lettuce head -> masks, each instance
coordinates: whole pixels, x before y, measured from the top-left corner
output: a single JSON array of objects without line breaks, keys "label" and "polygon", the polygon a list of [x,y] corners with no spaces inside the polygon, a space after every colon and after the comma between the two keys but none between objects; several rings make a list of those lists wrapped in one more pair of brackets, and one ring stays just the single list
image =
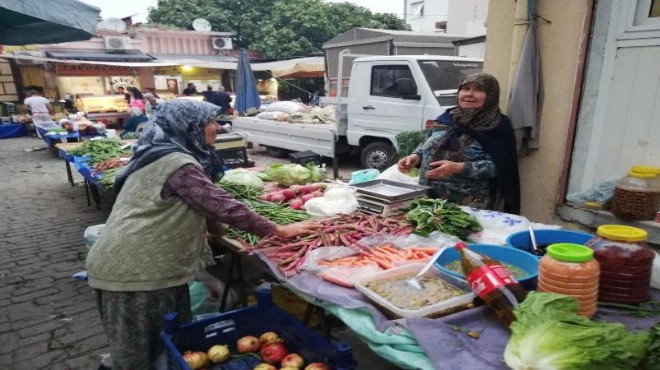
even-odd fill
[{"label": "lettuce head", "polygon": [[645,355],[648,336],[647,332],[633,333],[628,331],[623,324],[617,323],[595,322],[577,313],[579,302],[572,297],[551,293],[535,292],[529,294],[523,303],[515,310],[516,320],[511,326],[511,336],[505,350],[504,357],[506,364],[514,370],[625,370],[635,368]]}]

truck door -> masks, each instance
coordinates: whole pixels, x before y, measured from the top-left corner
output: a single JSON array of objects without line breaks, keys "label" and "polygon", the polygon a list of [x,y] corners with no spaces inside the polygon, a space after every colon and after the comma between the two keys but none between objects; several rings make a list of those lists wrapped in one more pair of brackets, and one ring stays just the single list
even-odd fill
[{"label": "truck door", "polygon": [[353,68],[349,91],[347,140],[352,145],[359,145],[360,138],[364,136],[388,137],[394,144],[394,137],[398,132],[418,130],[422,128],[425,103],[424,95],[420,93],[419,83],[420,79],[415,77],[410,67],[406,61],[356,63]]}]

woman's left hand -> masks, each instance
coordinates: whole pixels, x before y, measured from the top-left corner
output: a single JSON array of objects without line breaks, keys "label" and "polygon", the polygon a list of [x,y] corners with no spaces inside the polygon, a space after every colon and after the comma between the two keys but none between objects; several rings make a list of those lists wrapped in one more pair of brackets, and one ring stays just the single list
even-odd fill
[{"label": "woman's left hand", "polygon": [[445,160],[439,160],[441,161],[432,162],[429,164],[431,168],[426,174],[426,178],[430,180],[440,180],[461,172],[464,168],[465,164],[462,162],[456,162]]},{"label": "woman's left hand", "polygon": [[300,235],[306,235],[316,233],[320,229],[322,225],[318,222],[314,221],[308,221],[285,225],[278,225],[274,233],[276,236],[287,239]]}]

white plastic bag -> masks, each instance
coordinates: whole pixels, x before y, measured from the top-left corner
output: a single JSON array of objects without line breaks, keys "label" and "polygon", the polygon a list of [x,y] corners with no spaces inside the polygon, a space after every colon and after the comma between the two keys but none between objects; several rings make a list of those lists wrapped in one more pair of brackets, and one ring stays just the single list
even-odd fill
[{"label": "white plastic bag", "polygon": [[419,184],[419,177],[412,177],[399,171],[396,164],[395,164],[384,171],[377,176],[376,179],[381,179],[393,181],[410,184]]},{"label": "white plastic bag", "polygon": [[358,204],[354,189],[344,184],[329,187],[322,197],[314,198],[307,201],[304,206],[307,213],[316,218],[319,218],[335,216],[341,214],[349,214],[353,212],[357,209]]}]

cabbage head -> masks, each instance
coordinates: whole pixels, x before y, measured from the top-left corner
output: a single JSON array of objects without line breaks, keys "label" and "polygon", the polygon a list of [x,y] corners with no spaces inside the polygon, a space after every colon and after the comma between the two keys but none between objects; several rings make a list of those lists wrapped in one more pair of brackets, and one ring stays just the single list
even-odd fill
[{"label": "cabbage head", "polygon": [[593,321],[576,313],[580,303],[574,298],[552,293],[532,292],[515,311],[516,319],[511,326],[511,336],[505,350],[504,357],[506,364],[513,370],[621,370],[634,369],[645,355],[648,336],[646,332],[635,333],[629,332],[623,324]]},{"label": "cabbage head", "polygon": [[249,186],[263,190],[264,184],[257,174],[251,171],[247,171],[239,168],[226,171],[220,182],[237,184]]}]

